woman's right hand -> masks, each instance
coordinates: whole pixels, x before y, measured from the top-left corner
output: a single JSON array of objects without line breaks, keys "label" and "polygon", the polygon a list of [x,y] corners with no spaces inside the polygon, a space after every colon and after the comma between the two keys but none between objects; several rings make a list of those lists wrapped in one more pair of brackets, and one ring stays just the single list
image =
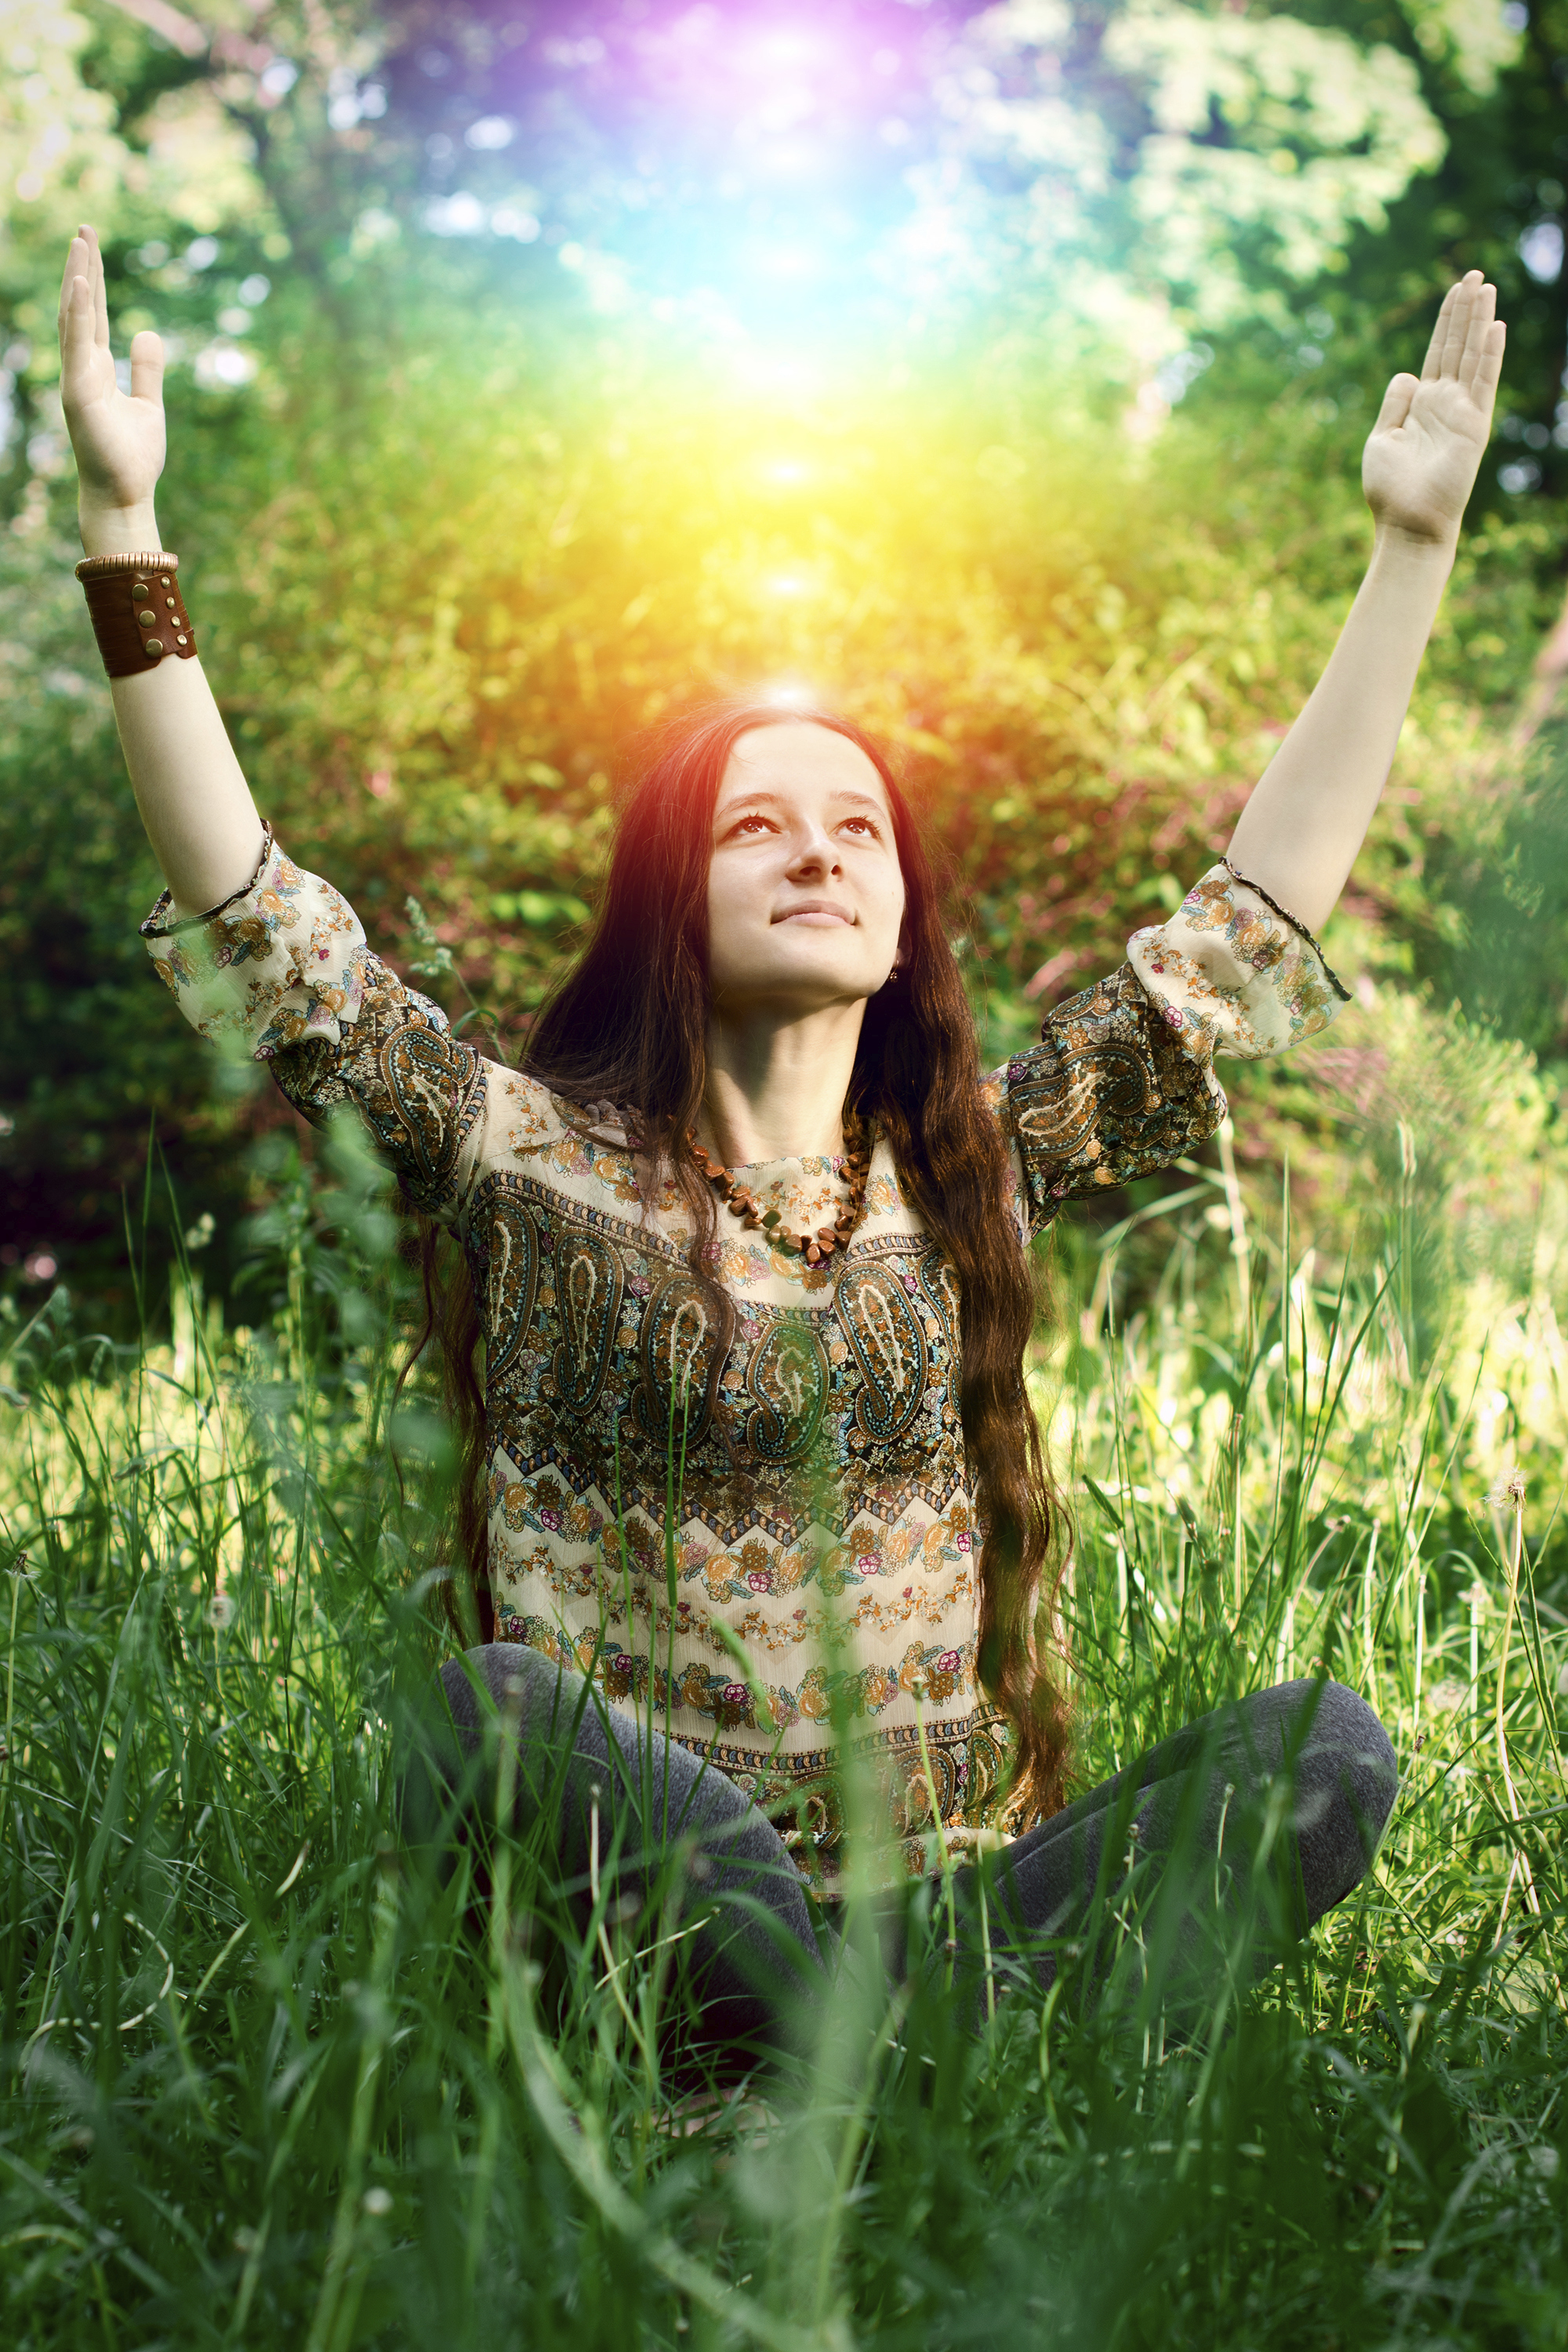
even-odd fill
[{"label": "woman's right hand", "polygon": [[110,345],[103,264],[95,232],[85,225],[71,242],[63,277],[58,316],[61,361],[61,402],[79,470],[79,511],[83,546],[89,554],[152,551],[159,547],[153,497],[164,463],[166,443],[162,393],[163,353],[160,338],[153,331],[139,332],[131,343],[131,393],[119,389]]}]

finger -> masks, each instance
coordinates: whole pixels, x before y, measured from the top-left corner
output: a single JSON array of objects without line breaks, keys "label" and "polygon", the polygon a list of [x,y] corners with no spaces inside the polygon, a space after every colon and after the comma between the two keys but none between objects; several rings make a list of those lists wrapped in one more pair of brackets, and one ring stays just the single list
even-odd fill
[{"label": "finger", "polygon": [[1473,307],[1483,280],[1480,270],[1471,270],[1451,289],[1452,300],[1445,302],[1442,314],[1443,335],[1436,373],[1445,377],[1456,376],[1464,350]]},{"label": "finger", "polygon": [[84,236],[79,231],[71,240],[63,271],[58,307],[58,328],[63,341],[74,280],[79,277],[90,277],[89,249]]},{"label": "finger", "polygon": [[80,271],[70,280],[62,310],[61,331],[62,394],[72,396],[82,390],[85,366],[93,346],[93,310],[89,278]]},{"label": "finger", "polygon": [[132,397],[157,404],[161,403],[164,354],[161,339],[156,332],[143,330],[136,334],[130,346]]},{"label": "finger", "polygon": [[107,352],[110,349],[110,331],[105,278],[101,251],[95,231],[89,230],[94,266],[95,339],[100,347]]},{"label": "finger", "polygon": [[1394,431],[1404,425],[1422,380],[1408,373],[1394,374],[1390,382],[1373,429],[1374,433]]},{"label": "finger", "polygon": [[1458,298],[1459,287],[1456,283],[1448,289],[1440,306],[1424,361],[1421,373],[1422,381],[1433,381],[1440,374],[1442,355],[1451,316]]},{"label": "finger", "polygon": [[1506,350],[1506,327],[1503,321],[1494,320],[1489,325],[1479,357],[1470,391],[1476,403],[1489,416],[1494,403]]},{"label": "finger", "polygon": [[1495,320],[1497,289],[1489,283],[1482,285],[1471,305],[1464,349],[1458,362],[1459,382],[1468,388],[1473,388],[1478,366],[1486,346],[1489,330]]},{"label": "finger", "polygon": [[1444,378],[1455,378],[1458,373],[1476,302],[1484,280],[1480,270],[1468,271],[1454,289],[1455,299],[1447,315],[1441,361],[1441,373]]}]

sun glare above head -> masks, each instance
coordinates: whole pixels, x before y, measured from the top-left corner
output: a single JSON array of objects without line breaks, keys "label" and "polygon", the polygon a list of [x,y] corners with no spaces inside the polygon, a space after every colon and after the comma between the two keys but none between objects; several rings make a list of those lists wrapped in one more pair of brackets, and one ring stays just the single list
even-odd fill
[{"label": "sun glare above head", "polygon": [[759,63],[770,68],[800,61],[823,50],[825,45],[821,36],[806,28],[790,25],[782,25],[761,35],[752,46]]},{"label": "sun glare above head", "polygon": [[743,344],[735,349],[731,361],[737,383],[749,391],[778,396],[808,397],[823,390],[828,373],[821,358],[757,344]]},{"label": "sun glare above head", "polygon": [[812,708],[817,698],[810,686],[801,681],[784,678],[769,682],[761,688],[759,698],[761,701],[784,709],[798,709]]}]

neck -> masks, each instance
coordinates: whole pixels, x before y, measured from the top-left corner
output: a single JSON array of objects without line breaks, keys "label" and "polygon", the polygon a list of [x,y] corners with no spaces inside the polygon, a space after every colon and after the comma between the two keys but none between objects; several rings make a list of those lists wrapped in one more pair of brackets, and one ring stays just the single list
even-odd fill
[{"label": "neck", "polygon": [[864,999],[794,1017],[712,1007],[709,1021],[707,1087],[700,1137],[731,1167],[793,1157],[829,1156],[844,1150],[843,1114],[864,1013]]}]

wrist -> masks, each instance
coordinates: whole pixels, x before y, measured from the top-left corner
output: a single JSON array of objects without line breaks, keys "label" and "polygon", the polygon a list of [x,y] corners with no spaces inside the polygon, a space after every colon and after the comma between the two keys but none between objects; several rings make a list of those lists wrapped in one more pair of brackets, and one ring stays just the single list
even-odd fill
[{"label": "wrist", "polygon": [[1401,525],[1377,519],[1374,524],[1373,560],[1447,574],[1455,562],[1458,538],[1458,528],[1435,535],[1412,530]]},{"label": "wrist", "polygon": [[147,500],[130,508],[83,499],[79,504],[79,530],[86,556],[161,552],[161,542],[153,500]]}]

